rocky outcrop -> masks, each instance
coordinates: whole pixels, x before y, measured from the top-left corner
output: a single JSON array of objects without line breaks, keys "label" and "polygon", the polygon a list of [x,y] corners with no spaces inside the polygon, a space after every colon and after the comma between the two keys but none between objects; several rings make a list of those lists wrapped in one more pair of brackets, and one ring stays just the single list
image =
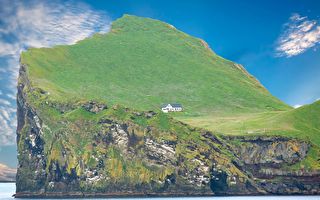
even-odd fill
[{"label": "rocky outcrop", "polygon": [[241,145],[235,146],[235,150],[240,159],[244,161],[244,163],[250,165],[258,164],[262,164],[278,165],[283,163],[292,164],[300,161],[305,158],[308,152],[310,146],[307,142],[294,139],[283,138],[271,137],[259,137],[253,140],[247,139],[241,139]]},{"label": "rocky outcrop", "polygon": [[118,124],[115,124],[110,127],[110,131],[113,141],[113,142],[118,148],[124,150],[122,151],[126,152],[128,148],[129,139],[129,136],[127,132],[126,132],[124,127]]},{"label": "rocky outcrop", "polygon": [[153,160],[158,163],[165,163],[169,162],[170,164],[174,164],[176,163],[175,154],[175,144],[165,141],[160,141],[162,142],[158,143],[149,138],[146,138],[145,141],[145,145],[147,156],[152,160]]},{"label": "rocky outcrop", "polygon": [[318,184],[313,184],[320,182],[320,171],[310,171],[302,169],[295,169],[290,167],[297,164],[306,158],[311,147],[310,143],[305,141],[291,138],[270,136],[253,136],[251,137],[227,137],[228,140],[233,140],[232,150],[241,163],[242,168],[254,176],[260,186],[269,193],[274,194],[317,194],[320,188]]},{"label": "rocky outcrop", "polygon": [[105,109],[107,109],[107,105],[100,103],[95,102],[97,101],[90,101],[88,102],[83,105],[84,109],[88,111],[96,114],[97,113]]},{"label": "rocky outcrop", "polygon": [[[194,184],[200,187],[200,186],[207,185],[210,181],[211,180],[215,180],[216,176],[215,178],[214,175],[210,175],[210,170],[209,165],[206,164],[202,161],[196,158],[195,158],[190,161],[195,165],[194,171],[193,169],[191,172],[191,170],[185,174],[189,182],[189,183]],[[226,181],[224,184],[227,185]]]}]

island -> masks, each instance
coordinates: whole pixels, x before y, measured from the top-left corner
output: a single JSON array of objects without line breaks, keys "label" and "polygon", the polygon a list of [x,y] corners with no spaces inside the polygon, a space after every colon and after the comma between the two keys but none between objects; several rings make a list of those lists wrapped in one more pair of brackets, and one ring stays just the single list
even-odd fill
[{"label": "island", "polygon": [[[154,19],[125,15],[112,23],[111,30],[105,34],[96,34],[73,45],[61,45],[50,48],[31,48],[21,54],[17,96],[18,116],[17,138],[18,152],[18,164],[15,197],[113,197],[136,196],[200,196],[223,195],[265,195],[320,194],[320,101],[295,109],[276,98],[254,77],[241,65],[220,57],[202,40],[191,36],[166,23]],[[161,105],[173,102],[183,105],[183,112],[162,112]]]}]

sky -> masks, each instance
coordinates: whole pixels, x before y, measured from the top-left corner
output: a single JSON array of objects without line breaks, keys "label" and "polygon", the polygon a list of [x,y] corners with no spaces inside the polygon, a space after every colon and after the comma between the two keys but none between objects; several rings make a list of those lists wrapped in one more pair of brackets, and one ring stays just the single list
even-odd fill
[{"label": "sky", "polygon": [[125,14],[129,14],[162,20],[193,36],[204,39],[217,54],[225,58],[241,64],[252,74],[275,96],[290,105],[296,107],[313,102],[320,98],[320,1],[316,0],[263,0],[259,1],[251,0],[209,0],[178,0],[174,1],[164,0],[104,0],[63,1],[55,0],[51,1],[39,0],[20,1],[10,0],[0,0],[0,150],[15,145],[16,113],[16,83],[19,67],[19,54],[29,47],[48,47],[60,44],[73,44],[77,41],[89,37],[96,32],[107,33],[113,20],[118,18]]}]

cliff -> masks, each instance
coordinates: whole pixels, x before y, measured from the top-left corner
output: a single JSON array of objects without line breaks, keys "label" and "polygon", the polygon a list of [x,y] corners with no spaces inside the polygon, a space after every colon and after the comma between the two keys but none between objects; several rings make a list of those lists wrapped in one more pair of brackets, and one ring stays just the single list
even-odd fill
[{"label": "cliff", "polygon": [[[208,86],[208,93],[221,94],[220,100],[202,92],[196,92],[187,87],[169,88],[168,98],[174,94],[184,100],[188,92],[193,92],[193,97],[199,97],[198,101],[192,98],[185,100],[186,111],[182,115],[207,113],[209,109],[219,108],[219,113],[264,111],[273,110],[291,110],[288,106],[273,97],[243,68],[215,55],[209,48],[197,39],[192,38],[161,22],[129,16],[125,17],[113,25],[111,33],[103,36],[99,35],[72,46],[60,46],[53,49],[32,49],[22,55],[18,84],[18,126],[17,131],[18,157],[17,186],[16,197],[96,197],[129,196],[242,195],[291,194],[320,194],[320,181],[318,168],[301,168],[301,164],[308,162],[318,155],[318,146],[308,139],[278,135],[241,135],[233,136],[208,130],[202,127],[195,127],[180,121],[175,115],[160,113],[153,105],[162,100],[161,90],[167,87],[166,83],[179,81],[178,69],[182,67],[175,64],[186,58],[184,54],[198,55],[208,64],[202,66],[192,58],[182,66],[188,73],[196,75],[190,81],[204,81]],[[172,73],[178,73],[169,79],[157,72],[158,68],[147,68],[150,64],[144,53],[146,49],[160,53],[150,59],[167,57],[158,61],[159,66],[176,66]],[[203,72],[208,71],[227,75],[199,80],[204,74],[194,73],[193,65]],[[175,40],[180,41],[174,57],[170,57],[164,49]],[[113,45],[120,46],[130,42],[131,51],[122,55],[122,51],[107,49]],[[151,38],[162,38],[157,34],[164,34],[163,45],[153,46]],[[235,98],[224,101],[224,91],[228,91],[230,97],[248,98],[248,103]],[[153,90],[130,91],[132,85],[140,88],[153,86]],[[226,83],[227,88],[211,84],[214,80]],[[89,49],[93,51],[90,57],[80,56]],[[132,65],[139,60],[142,64],[132,70]],[[248,96],[236,93],[239,86]],[[141,104],[140,95],[147,92],[143,97],[146,102]],[[110,54],[116,56],[105,59]],[[127,97],[134,102],[128,103]],[[123,56],[118,60],[118,53]],[[162,87],[155,88],[156,83]],[[168,49],[176,48],[170,45]],[[229,106],[224,111],[227,102]],[[201,109],[195,109],[200,105]]]},{"label": "cliff", "polygon": [[[31,87],[25,72],[26,66],[22,65],[20,71],[18,98],[18,130],[19,164],[17,179],[17,190],[16,197],[61,197],[70,196],[75,197],[108,196],[143,196],[220,195],[283,194],[319,194],[319,172],[310,172],[298,170],[291,171],[284,168],[299,162],[305,158],[310,148],[310,143],[301,140],[278,137],[234,137],[220,136],[205,130],[188,126],[161,113],[156,113],[152,111],[142,112],[119,106],[108,107],[107,105],[93,101],[85,102],[78,102],[73,105],[65,105],[50,103],[43,98],[40,108],[46,107],[52,112],[57,112],[64,116],[56,124],[52,124],[49,117],[44,115],[42,111],[33,105],[32,98],[41,99],[45,93]],[[94,116],[87,119],[74,119],[80,114]],[[58,126],[61,131],[51,132],[51,126]],[[160,126],[163,121],[168,121],[168,127]]]}]

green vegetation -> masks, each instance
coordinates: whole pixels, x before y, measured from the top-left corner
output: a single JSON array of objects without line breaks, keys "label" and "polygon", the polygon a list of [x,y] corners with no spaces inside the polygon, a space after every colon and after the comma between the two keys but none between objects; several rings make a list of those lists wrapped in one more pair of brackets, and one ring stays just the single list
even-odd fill
[{"label": "green vegetation", "polygon": [[314,144],[320,146],[320,101],[315,102],[315,103],[291,110],[287,111],[269,112],[246,114],[237,114],[230,116],[208,116],[189,118],[185,117],[181,117],[178,119],[195,126],[197,125],[219,133],[231,135],[277,135],[289,137],[296,137],[310,141]]},{"label": "green vegetation", "polygon": [[[108,129],[98,121],[103,119],[114,120],[118,123],[125,123],[131,131],[135,149],[145,151],[141,146],[144,144],[143,137],[147,135],[147,129],[152,127],[152,140],[159,141],[164,140],[177,143],[176,155],[187,158],[181,165],[189,169],[197,168],[196,164],[189,161],[194,158],[204,158],[203,152],[207,152],[212,148],[220,149],[220,153],[208,155],[208,159],[213,159],[223,166],[228,166],[229,173],[247,177],[230,163],[233,155],[221,144],[211,142],[201,134],[202,129],[192,127],[206,128],[220,134],[239,135],[279,135],[299,138],[311,141],[313,145],[308,157],[300,163],[290,167],[300,169],[302,165],[308,168],[320,168],[318,159],[320,142],[320,102],[297,109],[293,109],[273,96],[252,76],[241,66],[220,57],[210,50],[204,41],[190,36],[177,30],[168,24],[155,20],[125,15],[113,23],[110,33],[103,35],[99,34],[70,46],[57,46],[53,48],[30,49],[21,55],[21,63],[26,65],[26,72],[31,85],[30,91],[26,91],[28,104],[34,109],[43,122],[43,138],[47,141],[44,146],[44,151],[48,160],[46,172],[54,161],[66,167],[68,173],[75,169],[78,176],[83,175],[85,168],[78,163],[79,159],[90,168],[98,165],[98,157],[106,163],[100,174],[110,177],[110,183],[147,183],[152,180],[163,181],[172,171],[172,167],[150,168],[139,157],[129,160],[123,157],[118,149],[108,143],[108,138],[103,138],[103,142],[96,139],[105,136]],[[168,102],[180,102],[185,110],[181,113],[156,113],[151,117],[146,117],[144,112],[149,110],[158,111],[161,104]],[[89,100],[107,104],[109,108],[97,113],[88,112],[82,105]],[[26,137],[30,128],[26,124],[22,132],[22,138]],[[22,139],[19,144],[19,150],[26,149],[25,143]],[[27,159],[27,155],[20,155],[20,160]],[[179,123],[176,119],[188,124]],[[188,146],[195,147],[192,151]]]},{"label": "green vegetation", "polygon": [[132,108],[143,110],[158,110],[162,103],[173,102],[181,102],[185,109],[183,115],[192,116],[200,116],[212,114],[239,113],[247,113],[290,109],[291,108],[274,97],[253,77],[244,70],[241,66],[222,58],[211,51],[202,40],[190,36],[177,30],[168,24],[155,20],[126,15],[113,23],[110,33],[103,35],[97,35],[70,46],[59,46],[52,48],[30,49],[21,55],[21,62],[27,65],[28,75],[34,87],[40,87],[45,91],[49,92],[51,99],[67,102],[77,99],[95,99],[101,101],[106,101],[110,104],[120,104]]}]

